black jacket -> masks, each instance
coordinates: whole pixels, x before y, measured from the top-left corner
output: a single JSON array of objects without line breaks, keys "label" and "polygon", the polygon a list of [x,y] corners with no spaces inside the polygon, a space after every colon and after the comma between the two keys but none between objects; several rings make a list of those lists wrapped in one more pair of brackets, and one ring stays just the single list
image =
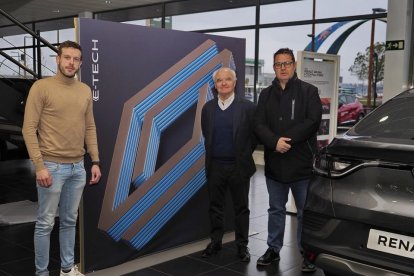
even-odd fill
[{"label": "black jacket", "polygon": [[[258,138],[263,144],[265,149],[265,175],[268,177],[280,182],[287,183],[310,178],[312,174],[312,158],[317,149],[316,144],[316,134],[321,121],[322,109],[320,98],[316,87],[297,78],[295,73],[295,76],[287,82],[284,92],[276,78],[272,83],[272,85],[263,90],[260,95],[255,117],[255,131]],[[290,143],[292,147],[289,151],[283,154],[275,151],[277,142],[280,137],[287,137],[292,139]]]},{"label": "black jacket", "polygon": [[[234,104],[233,129],[233,135],[236,157],[235,155],[237,169],[243,177],[250,177],[255,173],[256,169],[252,154],[256,145],[256,140],[254,134],[253,123],[256,106],[251,102],[245,99],[236,96],[232,104]],[[211,158],[212,152],[214,121],[215,108],[218,106],[218,99],[214,98],[205,104],[202,110],[201,123],[203,135],[205,139],[205,168],[207,177],[209,176],[212,157]]]}]

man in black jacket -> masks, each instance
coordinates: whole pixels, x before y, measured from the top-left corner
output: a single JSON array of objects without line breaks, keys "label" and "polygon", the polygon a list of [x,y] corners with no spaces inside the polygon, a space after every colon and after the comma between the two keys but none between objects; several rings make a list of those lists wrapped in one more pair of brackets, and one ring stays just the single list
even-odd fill
[{"label": "man in black jacket", "polygon": [[[257,265],[268,265],[280,259],[279,252],[283,245],[286,215],[286,205],[290,188],[294,197],[297,209],[297,217],[298,221],[297,238],[299,249],[301,240],[302,217],[308,186],[312,173],[312,161],[313,155],[316,151],[316,134],[321,121],[322,109],[320,98],[316,87],[297,78],[295,58],[291,49],[283,48],[274,53],[274,70],[277,76],[270,86],[263,90],[260,95],[255,118],[255,133],[264,145],[266,182],[269,195],[268,224],[268,236],[267,243],[269,247],[265,254],[257,260]],[[303,271],[314,271],[315,267],[305,260],[302,266]]]},{"label": "man in black jacket", "polygon": [[235,217],[235,238],[238,249],[238,254],[242,261],[246,262],[250,261],[250,254],[248,248],[249,215],[248,198],[250,179],[256,169],[252,155],[255,145],[253,122],[255,110],[255,105],[249,101],[236,96],[234,90],[236,83],[236,74],[232,69],[223,67],[212,74],[218,93],[217,97],[205,104],[202,111],[201,122],[203,135],[205,139],[205,164],[210,205],[209,212],[211,227],[210,235],[211,241],[201,255],[206,258],[218,252],[222,247],[222,239],[224,231],[224,208],[227,188],[229,189],[232,198]]}]

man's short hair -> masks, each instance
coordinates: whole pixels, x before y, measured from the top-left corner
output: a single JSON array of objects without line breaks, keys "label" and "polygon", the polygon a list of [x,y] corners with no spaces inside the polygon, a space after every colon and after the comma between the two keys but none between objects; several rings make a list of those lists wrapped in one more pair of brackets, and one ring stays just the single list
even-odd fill
[{"label": "man's short hair", "polygon": [[58,48],[58,56],[61,56],[63,47],[64,48],[73,48],[78,49],[81,53],[81,57],[82,55],[82,50],[81,46],[77,43],[73,41],[68,40],[61,43],[60,44]]},{"label": "man's short hair", "polygon": [[233,79],[236,81],[237,80],[236,73],[234,70],[228,67],[222,67],[213,72],[212,77],[214,82],[216,82],[216,76],[218,72],[222,70],[226,70],[230,72],[233,77]]},{"label": "man's short hair", "polygon": [[288,48],[281,48],[276,52],[274,53],[273,57],[273,61],[275,60],[276,56],[282,54],[286,54],[291,56],[293,62],[295,62],[295,58],[292,50]]}]

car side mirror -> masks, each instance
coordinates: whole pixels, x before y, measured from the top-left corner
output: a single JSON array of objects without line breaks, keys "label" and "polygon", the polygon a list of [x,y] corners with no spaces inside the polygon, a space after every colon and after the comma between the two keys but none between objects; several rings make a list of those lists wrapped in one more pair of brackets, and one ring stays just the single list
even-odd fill
[{"label": "car side mirror", "polygon": [[343,106],[343,103],[339,103],[338,105],[338,109],[339,108]]}]

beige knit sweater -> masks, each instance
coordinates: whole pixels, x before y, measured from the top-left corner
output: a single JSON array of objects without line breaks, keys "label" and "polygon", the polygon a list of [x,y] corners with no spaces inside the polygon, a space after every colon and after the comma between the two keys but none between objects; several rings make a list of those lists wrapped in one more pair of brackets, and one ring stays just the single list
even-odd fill
[{"label": "beige knit sweater", "polygon": [[75,79],[70,79],[59,74],[52,77],[39,80],[34,83],[30,90],[25,109],[23,129],[23,135],[29,155],[33,162],[37,171],[44,169],[44,161],[49,161],[61,163],[71,163],[83,160],[85,153],[85,144],[88,153],[93,161],[99,161],[99,157],[96,132],[96,128],[93,115],[93,102],[90,88],[85,84]]}]

